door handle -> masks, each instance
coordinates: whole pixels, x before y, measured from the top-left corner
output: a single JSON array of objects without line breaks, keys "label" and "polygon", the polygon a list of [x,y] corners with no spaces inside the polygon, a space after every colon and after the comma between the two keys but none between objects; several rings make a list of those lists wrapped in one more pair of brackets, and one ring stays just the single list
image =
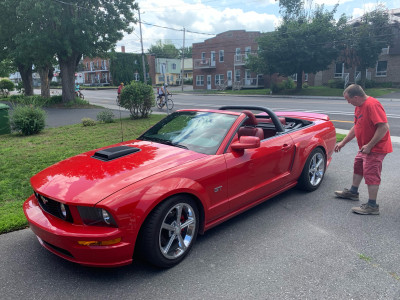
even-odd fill
[{"label": "door handle", "polygon": [[283,145],[281,150],[283,151],[287,151],[291,149],[291,145],[285,144]]}]

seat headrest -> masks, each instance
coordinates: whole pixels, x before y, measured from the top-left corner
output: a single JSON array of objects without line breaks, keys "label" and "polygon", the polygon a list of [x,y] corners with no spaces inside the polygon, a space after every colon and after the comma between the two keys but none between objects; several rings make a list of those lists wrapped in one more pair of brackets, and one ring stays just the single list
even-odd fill
[{"label": "seat headrest", "polygon": [[258,123],[256,118],[252,112],[247,110],[245,110],[241,112],[243,113],[247,116],[247,120],[245,121],[244,125],[249,126],[256,126],[257,124]]}]

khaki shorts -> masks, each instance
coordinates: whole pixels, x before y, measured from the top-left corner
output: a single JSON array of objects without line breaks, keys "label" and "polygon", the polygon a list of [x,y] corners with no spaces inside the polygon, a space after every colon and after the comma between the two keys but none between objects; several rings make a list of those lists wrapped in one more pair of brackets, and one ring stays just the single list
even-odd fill
[{"label": "khaki shorts", "polygon": [[355,174],[363,176],[367,185],[379,185],[381,182],[382,163],[387,153],[378,153],[372,152],[368,154],[365,154],[359,151],[355,158],[354,163],[354,172]]}]

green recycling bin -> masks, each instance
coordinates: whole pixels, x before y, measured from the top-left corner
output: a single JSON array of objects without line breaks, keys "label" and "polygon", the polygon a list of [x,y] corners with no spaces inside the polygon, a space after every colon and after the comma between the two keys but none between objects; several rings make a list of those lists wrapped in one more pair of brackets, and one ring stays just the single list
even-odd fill
[{"label": "green recycling bin", "polygon": [[4,134],[8,134],[11,133],[10,125],[9,120],[9,106],[5,104],[0,103],[0,135]]}]

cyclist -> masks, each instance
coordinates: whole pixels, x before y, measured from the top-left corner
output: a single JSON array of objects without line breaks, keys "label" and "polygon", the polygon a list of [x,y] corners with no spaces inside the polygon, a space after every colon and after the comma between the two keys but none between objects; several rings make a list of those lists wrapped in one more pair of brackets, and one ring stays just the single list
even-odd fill
[{"label": "cyclist", "polygon": [[118,89],[117,91],[118,95],[117,99],[118,97],[118,102],[119,104],[120,100],[121,93],[124,87],[124,83],[121,83],[118,88]]},{"label": "cyclist", "polygon": [[80,90],[80,86],[77,82],[75,85],[75,91],[76,97],[84,98],[83,97],[83,95]]},{"label": "cyclist", "polygon": [[164,86],[161,86],[158,91],[158,98],[161,105],[159,106],[163,107],[165,105],[166,101],[166,94],[170,94],[168,90],[167,91],[168,84],[165,83]]}]

